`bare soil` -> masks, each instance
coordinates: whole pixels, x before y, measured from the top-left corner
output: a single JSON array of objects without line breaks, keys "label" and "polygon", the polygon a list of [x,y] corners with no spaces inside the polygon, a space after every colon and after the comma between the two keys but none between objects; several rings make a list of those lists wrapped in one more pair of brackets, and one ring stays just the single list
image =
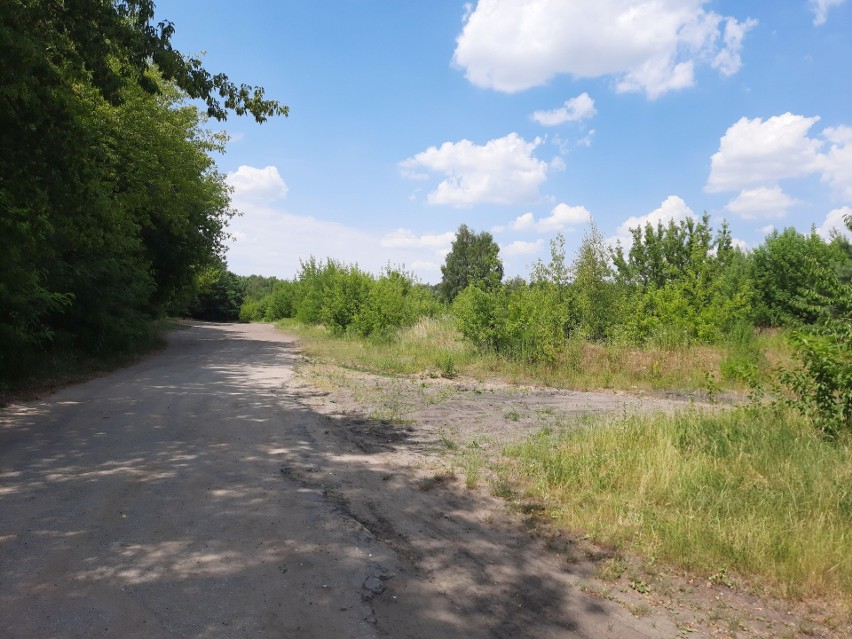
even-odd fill
[{"label": "bare soil", "polygon": [[41,400],[10,405],[0,412],[0,637],[624,637],[833,635],[814,612],[756,598],[718,583],[698,583],[680,575],[642,572],[640,585],[631,559],[620,576],[605,573],[613,558],[607,550],[548,528],[535,504],[492,496],[488,482],[465,474],[464,459],[475,449],[484,470],[502,446],[561,418],[593,411],[672,410],[681,402],[611,393],[578,393],[480,383],[473,380],[389,379],[311,362],[298,354],[293,339],[267,325],[218,325],[196,323],[171,334],[165,351],[109,376],[67,388]]}]

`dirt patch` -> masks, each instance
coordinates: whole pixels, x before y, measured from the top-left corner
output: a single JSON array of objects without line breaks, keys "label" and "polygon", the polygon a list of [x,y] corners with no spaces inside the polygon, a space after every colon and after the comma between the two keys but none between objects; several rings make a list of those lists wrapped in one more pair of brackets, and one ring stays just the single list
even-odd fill
[{"label": "dirt patch", "polygon": [[[382,468],[381,479],[370,489],[369,512],[375,521],[390,518],[399,528],[381,526],[378,533],[429,575],[436,557],[419,551],[411,542],[409,511],[420,513],[416,525],[445,541],[438,555],[453,549],[454,557],[444,559],[482,575],[497,573],[505,560],[483,553],[481,546],[465,548],[470,532],[450,515],[459,504],[480,523],[478,543],[500,548],[525,547],[535,573],[557,579],[567,587],[619,605],[637,621],[645,621],[645,631],[667,636],[760,637],[845,637],[852,627],[840,612],[758,596],[723,571],[707,580],[672,571],[642,557],[626,557],[554,528],[546,518],[542,506],[517,495],[490,472],[491,464],[506,444],[519,441],[545,428],[570,424],[579,416],[598,413],[672,412],[694,406],[717,411],[719,405],[697,402],[689,396],[641,396],[615,392],[578,392],[465,380],[450,380],[415,377],[389,378],[302,359],[293,384],[315,411],[328,416],[336,426],[325,433],[373,455]],[[554,614],[554,610],[540,610],[541,600],[529,580],[512,594],[524,608],[539,609],[539,614]],[[382,501],[382,483],[402,481],[407,484],[405,505]],[[353,513],[364,508],[355,501],[346,501]]]}]

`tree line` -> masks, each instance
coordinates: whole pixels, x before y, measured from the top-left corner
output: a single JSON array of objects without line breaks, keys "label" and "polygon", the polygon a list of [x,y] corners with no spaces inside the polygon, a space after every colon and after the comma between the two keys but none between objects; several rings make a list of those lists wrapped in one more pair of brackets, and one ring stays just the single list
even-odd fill
[{"label": "tree line", "polygon": [[[564,236],[558,235],[551,241],[550,260],[535,263],[527,279],[517,277],[504,281],[498,246],[491,235],[460,226],[442,269],[442,281],[434,288],[420,283],[402,269],[389,267],[378,277],[332,259],[322,262],[310,257],[291,281],[253,276],[244,279],[224,272],[222,277],[232,282],[231,317],[247,321],[272,321],[290,317],[307,324],[322,324],[336,334],[392,340],[398,330],[414,324],[422,317],[449,313],[464,338],[479,351],[529,363],[558,365],[572,340],[672,348],[704,344],[736,344],[739,349],[752,349],[756,330],[775,327],[788,329],[801,366],[780,376],[804,409],[829,420],[823,424],[828,431],[849,427],[852,408],[852,245],[839,233],[827,240],[815,232],[801,233],[793,228],[771,232],[760,246],[748,252],[736,247],[726,224],[714,231],[708,217],[633,228],[628,246],[611,246],[592,223],[572,258],[566,255]],[[756,358],[745,357],[728,361],[723,374],[746,383],[757,384]]]},{"label": "tree line", "polygon": [[[224,119],[228,111],[251,114],[259,121],[288,112],[285,106],[264,97],[262,88],[234,84],[224,74],[210,74],[197,59],[185,56],[170,45],[175,26],[166,21],[155,22],[153,0],[77,0],[68,3],[49,0],[6,0],[0,6],[0,149],[0,233],[4,244],[0,256],[0,381],[14,379],[56,349],[95,354],[126,350],[144,335],[151,318],[183,309],[192,301],[200,278],[223,263],[224,228],[230,216],[229,190],[210,155],[223,150],[224,138],[204,128],[208,117]],[[205,106],[199,109],[190,100],[202,100]]]},{"label": "tree line", "polygon": [[611,247],[593,223],[586,232],[573,258],[566,255],[564,238],[560,233],[551,242],[549,260],[535,263],[528,278],[517,277],[504,281],[498,246],[491,235],[461,225],[443,266],[441,283],[433,287],[422,284],[401,268],[388,268],[378,277],[332,259],[322,262],[310,257],[293,280],[221,274],[233,280],[232,318],[250,321],[295,318],[307,323],[324,324],[339,334],[348,331],[374,300],[390,296],[372,289],[396,291],[385,305],[409,307],[404,320],[382,322],[382,333],[406,326],[413,316],[450,310],[464,336],[480,348],[515,358],[544,360],[556,358],[563,340],[617,341],[635,345],[682,346],[719,343],[750,329],[772,327],[805,327],[848,317],[850,310],[849,288],[852,283],[852,246],[840,233],[827,240],[813,231],[804,235],[793,228],[771,232],[760,246],[748,252],[735,246],[726,223],[715,232],[707,217],[635,227],[628,245]]}]

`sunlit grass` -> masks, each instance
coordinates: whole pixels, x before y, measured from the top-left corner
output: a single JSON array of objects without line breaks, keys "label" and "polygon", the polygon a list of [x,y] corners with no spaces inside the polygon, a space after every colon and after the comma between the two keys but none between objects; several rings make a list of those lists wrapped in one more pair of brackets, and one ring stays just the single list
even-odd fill
[{"label": "sunlit grass", "polygon": [[[604,543],[661,560],[707,578],[728,574],[765,587],[768,592],[791,598],[818,598],[841,603],[852,600],[852,459],[849,438],[834,443],[823,440],[802,417],[767,406],[759,411],[743,408],[707,413],[695,410],[672,416],[625,416],[553,429],[507,450],[499,478],[547,507],[547,515],[561,526]],[[722,390],[746,391],[749,377],[766,378],[776,365],[790,363],[790,351],[783,333],[774,330],[722,345],[667,348],[569,340],[555,362],[534,364],[475,352],[455,329],[450,317],[427,319],[381,343],[331,335],[323,329],[284,322],[280,326],[297,334],[308,357],[379,374],[453,376],[586,389],[706,391],[709,383]],[[477,485],[481,466],[478,451],[466,451],[463,468],[467,485]]]},{"label": "sunlit grass", "polygon": [[498,379],[514,383],[539,384],[565,388],[588,389],[706,391],[711,384],[725,390],[746,391],[747,373],[752,370],[758,376],[765,375],[773,364],[789,359],[787,343],[776,333],[763,333],[745,346],[736,344],[671,348],[592,343],[576,339],[568,340],[555,362],[532,363],[487,353],[479,354],[467,343],[453,325],[452,318],[446,316],[439,318],[423,318],[413,327],[400,331],[394,338],[376,342],[352,336],[337,337],[321,327],[305,326],[291,320],[279,321],[278,326],[299,336],[304,350],[310,356],[353,368],[381,374],[452,377],[459,375],[481,379]]},{"label": "sunlit grass", "polygon": [[306,326],[292,320],[283,320],[277,323],[277,327],[298,335],[302,350],[310,357],[329,361],[346,367],[384,374],[399,375],[425,374],[435,377],[453,377],[461,367],[468,371],[478,357],[472,348],[465,343],[450,321],[443,319],[422,318],[415,326],[399,332],[395,338],[376,341],[353,336],[336,337],[321,326]]},{"label": "sunlit grass", "polygon": [[817,597],[849,604],[852,594],[852,440],[830,443],[817,436],[812,426],[797,415],[766,409],[759,411],[741,408],[710,414],[694,410],[675,415],[621,417],[547,431],[507,450],[508,476],[532,498],[542,502],[558,525],[601,542],[665,561],[706,577],[725,571],[747,577],[752,584],[762,584],[770,593],[793,598]]}]

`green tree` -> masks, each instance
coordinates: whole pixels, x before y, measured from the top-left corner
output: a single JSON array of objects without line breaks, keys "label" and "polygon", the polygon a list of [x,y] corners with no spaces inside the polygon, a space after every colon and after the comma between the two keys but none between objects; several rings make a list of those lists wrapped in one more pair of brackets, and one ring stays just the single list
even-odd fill
[{"label": "green tree", "polygon": [[503,266],[499,256],[499,247],[489,232],[476,233],[463,224],[459,228],[451,248],[442,267],[442,280],[439,287],[439,294],[442,300],[452,302],[458,294],[470,285],[475,285],[486,292],[498,288],[503,278]]},{"label": "green tree", "polygon": [[826,308],[825,300],[837,298],[844,270],[849,268],[849,255],[842,237],[828,243],[813,230],[806,235],[791,227],[779,232],[774,230],[765,240],[764,244],[755,249],[750,256],[751,275],[757,295],[757,320],[761,325],[774,326],[813,324],[818,321]]},{"label": "green tree", "polygon": [[564,236],[560,232],[550,241],[550,247],[551,259],[546,265],[540,258],[533,267],[531,277],[532,284],[550,283],[562,290],[567,289],[571,281],[571,275],[570,268],[566,261],[565,242]]},{"label": "green tree", "polygon": [[611,329],[620,319],[620,312],[619,288],[613,278],[613,272],[610,266],[610,253],[603,236],[593,222],[583,238],[572,266],[573,282],[572,282],[574,306],[576,310],[579,332],[588,339],[599,340],[607,337]]},{"label": "green tree", "polygon": [[690,218],[676,223],[671,219],[666,226],[659,222],[655,227],[649,223],[631,229],[632,242],[626,258],[619,242],[612,255],[619,278],[629,285],[646,289],[650,287],[661,288],[671,281],[683,277],[685,272],[707,261],[718,248],[718,255],[726,255],[732,248],[728,228],[724,224],[714,244],[708,216],[706,212],[700,221]]},{"label": "green tree", "polygon": [[209,267],[199,275],[197,284],[198,292],[196,299],[192,302],[188,310],[191,317],[204,320],[220,322],[228,322],[237,321],[240,317],[240,310],[243,304],[245,293],[245,283],[240,277],[228,271],[223,263],[217,266]]},{"label": "green tree", "polygon": [[467,287],[456,296],[452,304],[452,311],[458,328],[462,335],[482,352],[499,352],[505,345],[507,297],[505,291],[499,288],[491,291],[484,291],[474,284]]},{"label": "green tree", "polygon": [[208,154],[220,148],[223,140],[204,132],[202,114],[182,100],[193,97],[205,102],[208,116],[224,119],[228,111],[252,114],[258,121],[288,112],[286,107],[264,97],[262,88],[233,84],[225,75],[208,73],[197,59],[184,56],[170,46],[174,27],[166,21],[155,24],[153,0],[75,0],[71,2],[8,0],[0,4],[0,149],[0,233],[5,241],[0,256],[0,381],[15,376],[54,343],[93,351],[124,348],[143,335],[148,318],[167,308],[184,306],[199,275],[221,258],[221,243],[228,215],[228,190]]},{"label": "green tree", "polygon": [[246,300],[259,300],[274,292],[277,285],[286,280],[280,280],[273,276],[268,277],[257,275],[250,275],[248,276],[243,276]]},{"label": "green tree", "polygon": [[413,325],[421,316],[429,314],[434,302],[431,290],[427,287],[418,286],[413,276],[400,269],[395,269],[388,266],[370,288],[369,293],[354,320],[355,330],[362,335],[388,339],[399,329]]},{"label": "green tree", "polygon": [[13,56],[4,59],[6,63],[22,62],[25,68],[9,69],[18,79],[11,84],[25,90],[42,81],[42,76],[25,77],[28,66],[54,76],[56,72],[68,79],[92,86],[111,104],[120,104],[124,98],[123,89],[130,85],[136,85],[151,94],[158,93],[162,87],[147,74],[153,64],[168,83],[176,85],[190,97],[205,101],[208,116],[224,120],[229,110],[241,115],[249,113],[260,123],[272,115],[288,115],[288,107],[274,100],[266,99],[262,88],[243,84],[237,85],[222,73],[213,74],[205,69],[200,59],[185,55],[173,48],[171,41],[175,28],[168,20],[155,21],[155,0],[75,0],[71,2],[20,0],[6,0],[0,10],[0,35],[4,53],[10,52]]},{"label": "green tree", "polygon": [[753,296],[751,284],[742,267],[743,256],[734,246],[726,224],[714,235],[709,223],[709,217],[706,213],[699,222],[693,219],[635,228],[631,232],[633,241],[627,257],[619,244],[613,252],[617,280],[624,288],[627,298],[622,331],[627,338],[639,342],[652,339],[665,346],[679,346],[694,342],[712,342],[720,339],[737,324],[751,321]]}]

